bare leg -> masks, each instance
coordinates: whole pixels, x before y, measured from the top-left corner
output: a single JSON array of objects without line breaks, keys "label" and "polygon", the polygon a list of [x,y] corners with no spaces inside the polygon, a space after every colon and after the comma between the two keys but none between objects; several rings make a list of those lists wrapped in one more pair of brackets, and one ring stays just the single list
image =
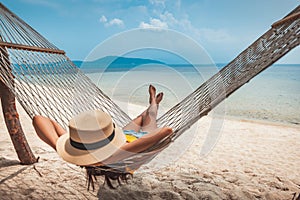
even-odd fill
[{"label": "bare leg", "polygon": [[157,130],[156,116],[157,118],[157,104],[155,103],[156,104],[151,104],[148,109],[146,115],[143,116],[143,123],[141,128],[143,131],[150,132],[155,130],[156,128]]},{"label": "bare leg", "polygon": [[149,87],[150,101],[150,105],[147,111],[143,117],[142,130],[147,132],[151,132],[157,129],[157,125],[156,121],[157,115],[158,106],[157,101],[160,102],[162,97],[162,93],[158,94],[158,100],[155,95],[156,91],[156,90],[151,84]]},{"label": "bare leg", "polygon": [[35,116],[33,119],[33,125],[35,129],[37,134],[40,138],[54,149],[56,150],[56,143],[59,137],[67,132],[63,129],[59,124],[54,121],[42,116]]},{"label": "bare leg", "polygon": [[142,113],[130,122],[125,126],[124,125],[123,130],[133,130],[137,132],[139,132],[142,127],[144,123],[144,119],[145,119],[149,118],[147,116],[149,112],[149,110],[151,106],[151,102],[155,101],[157,105],[162,100],[163,94],[164,93],[160,93],[155,97],[156,88],[151,85],[149,87],[149,100],[150,104],[148,108]]},{"label": "bare leg", "polygon": [[[124,125],[123,130],[134,130],[136,132],[140,131],[142,124],[143,119],[142,116],[143,113],[137,117],[130,122],[125,126]],[[146,112],[145,110],[144,112]]]}]

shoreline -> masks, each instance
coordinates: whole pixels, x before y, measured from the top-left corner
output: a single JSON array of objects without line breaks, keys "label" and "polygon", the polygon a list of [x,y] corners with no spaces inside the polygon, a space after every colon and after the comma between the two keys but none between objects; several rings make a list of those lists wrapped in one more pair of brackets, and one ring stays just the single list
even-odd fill
[{"label": "shoreline", "polygon": [[265,125],[270,125],[275,126],[286,127],[299,128],[300,130],[300,123],[298,124],[286,122],[275,121],[262,119],[257,119],[244,117],[238,116],[226,115],[225,118],[227,120],[231,120],[243,122],[254,123]]},{"label": "shoreline", "polygon": [[[252,118],[248,116],[232,115],[228,114],[227,115],[225,110],[224,119],[225,120],[231,120],[241,122],[246,122],[263,124],[267,125],[282,126],[292,127],[296,128],[300,128],[300,123],[298,124],[290,122],[284,121],[280,121],[269,119]],[[130,108],[131,107],[137,107],[141,110],[146,109],[146,106],[141,103],[135,103],[135,104],[124,101],[117,100],[113,100],[119,105],[121,105],[128,104]],[[137,115],[141,113],[137,112],[135,112],[134,109],[129,109],[129,112],[133,112],[133,114],[131,114],[132,119],[133,118]],[[210,116],[210,113],[208,113],[208,116]],[[172,106],[172,107],[176,105],[176,104]],[[159,114],[161,114],[160,111]]]}]

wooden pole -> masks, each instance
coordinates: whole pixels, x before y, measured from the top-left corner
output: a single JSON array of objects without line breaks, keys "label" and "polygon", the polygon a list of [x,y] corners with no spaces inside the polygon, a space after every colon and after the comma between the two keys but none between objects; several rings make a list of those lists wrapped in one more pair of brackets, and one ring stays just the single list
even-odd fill
[{"label": "wooden pole", "polygon": [[64,56],[65,52],[63,50],[55,49],[45,48],[41,47],[31,46],[19,44],[10,43],[6,42],[1,42],[0,40],[0,46],[2,47],[6,47],[12,49],[24,50],[31,51],[35,51],[48,53],[59,54],[63,54]]},{"label": "wooden pole", "polygon": [[272,24],[272,28],[276,28],[278,26],[283,24],[288,21],[292,21],[296,20],[300,18],[300,11],[297,11],[299,12],[290,15]]},{"label": "wooden pole", "polygon": [[[28,144],[20,123],[19,116],[16,107],[15,100],[15,96],[4,83],[0,77],[0,90],[1,104],[6,125],[11,138],[12,142],[17,153],[19,159],[22,164],[32,164],[38,161],[33,154]],[[0,48],[1,58],[1,68],[8,70],[6,66],[10,66],[7,50],[4,48]],[[13,77],[10,71],[10,76],[8,77]],[[11,81],[13,82],[13,78]]]}]

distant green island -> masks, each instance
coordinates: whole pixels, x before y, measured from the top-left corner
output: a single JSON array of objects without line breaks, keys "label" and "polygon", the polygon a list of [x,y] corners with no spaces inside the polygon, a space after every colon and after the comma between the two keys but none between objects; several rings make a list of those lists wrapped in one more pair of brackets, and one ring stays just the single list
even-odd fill
[{"label": "distant green island", "polygon": [[160,61],[151,59],[136,58],[132,58],[113,56],[108,56],[92,61],[73,61],[74,64],[78,67],[85,71],[95,71],[100,70],[104,68],[108,69],[110,71],[114,71],[127,70],[131,68],[133,68],[140,65],[151,64],[164,64],[166,63]]},{"label": "distant green island", "polygon": [[[207,67],[216,66],[219,70],[226,66],[226,63],[204,64],[197,64],[195,65],[187,63],[183,64],[172,64],[163,62],[158,60],[143,58],[134,58],[114,56],[108,56],[92,61],[81,61],[77,60],[73,61],[74,64],[84,72],[89,73],[108,71],[127,71],[139,66],[146,65],[162,65],[166,66],[171,67],[177,70],[186,70],[184,71],[191,70],[196,66],[199,67]],[[274,64],[274,66],[281,67],[287,67],[296,65],[298,64]]]}]

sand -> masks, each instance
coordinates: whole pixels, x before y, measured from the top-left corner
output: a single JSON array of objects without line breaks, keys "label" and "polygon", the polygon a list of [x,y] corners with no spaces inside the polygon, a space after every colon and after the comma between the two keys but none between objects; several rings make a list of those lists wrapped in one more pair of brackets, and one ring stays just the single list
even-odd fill
[{"label": "sand", "polygon": [[189,148],[178,160],[159,170],[145,173],[141,172],[136,173],[128,185],[123,185],[114,190],[102,185],[104,179],[100,179],[95,191],[87,191],[84,169],[67,163],[60,159],[56,152],[40,140],[35,133],[30,120],[23,109],[17,104],[23,128],[29,143],[35,155],[40,157],[39,162],[33,165],[20,165],[5,126],[2,113],[0,117],[1,128],[0,133],[0,199],[156,199],[279,199],[292,199],[295,194],[300,195],[300,153],[299,149],[300,133],[300,126],[294,126],[261,122],[232,119],[225,119],[219,139],[214,149],[206,157],[200,156],[200,151],[211,120],[209,116],[201,119],[199,123],[198,134]]}]

